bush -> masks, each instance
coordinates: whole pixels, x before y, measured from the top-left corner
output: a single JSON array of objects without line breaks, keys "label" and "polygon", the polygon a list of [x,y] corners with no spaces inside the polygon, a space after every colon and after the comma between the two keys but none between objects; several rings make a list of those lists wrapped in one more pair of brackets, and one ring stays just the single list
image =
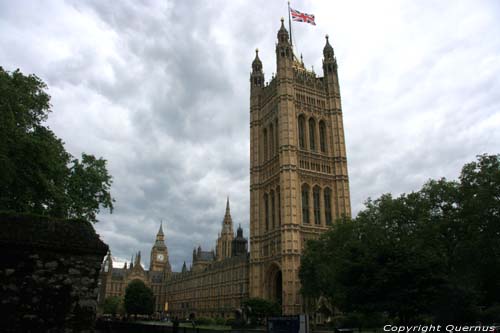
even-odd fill
[{"label": "bush", "polygon": [[225,319],[220,317],[216,317],[215,320],[215,324],[218,325],[224,325],[226,324],[226,320]]},{"label": "bush", "polygon": [[208,326],[210,325],[214,325],[215,323],[214,319],[205,317],[200,317],[196,319],[195,322],[196,325],[204,325]]}]

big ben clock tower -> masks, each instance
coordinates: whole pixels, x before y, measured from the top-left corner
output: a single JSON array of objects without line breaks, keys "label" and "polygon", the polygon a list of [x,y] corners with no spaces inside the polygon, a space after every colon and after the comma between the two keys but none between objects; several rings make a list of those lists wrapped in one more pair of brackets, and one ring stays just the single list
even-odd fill
[{"label": "big ben clock tower", "polygon": [[150,267],[150,271],[166,271],[171,272],[171,269],[168,257],[168,250],[165,244],[164,239],[164,235],[162,227],[162,223],[156,236],[156,240],[154,245],[151,250]]}]

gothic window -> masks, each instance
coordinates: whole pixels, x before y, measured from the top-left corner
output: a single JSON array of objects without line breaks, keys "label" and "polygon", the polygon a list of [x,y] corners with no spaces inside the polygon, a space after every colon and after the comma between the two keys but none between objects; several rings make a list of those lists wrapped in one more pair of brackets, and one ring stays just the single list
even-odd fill
[{"label": "gothic window", "polygon": [[299,116],[298,121],[299,146],[301,149],[305,149],[305,119],[303,115]]},{"label": "gothic window", "polygon": [[281,224],[281,201],[280,192],[280,188],[278,187],[276,191],[277,191],[277,204],[278,210],[277,208],[278,220],[278,226],[282,225]]},{"label": "gothic window", "polygon": [[264,129],[263,132],[263,145],[264,161],[266,161],[268,156],[268,146],[267,129]]},{"label": "gothic window", "polygon": [[269,206],[268,193],[264,194],[264,198],[265,214],[265,229],[266,231],[269,230]]},{"label": "gothic window", "polygon": [[273,190],[270,192],[271,208],[271,228],[274,229],[275,225],[275,194]]},{"label": "gothic window", "polygon": [[308,185],[304,184],[302,187],[302,220],[303,224],[309,224],[309,190]]},{"label": "gothic window", "polygon": [[331,191],[329,188],[325,188],[324,193],[324,197],[325,217],[325,221],[327,225],[331,225],[332,224],[332,220],[331,201]]},{"label": "gothic window", "polygon": [[269,146],[270,157],[273,157],[274,155],[274,131],[273,124],[271,124],[269,130],[269,140],[270,148]]},{"label": "gothic window", "polygon": [[279,154],[279,132],[278,123],[278,119],[276,119],[275,124],[275,145],[276,153]]},{"label": "gothic window", "polygon": [[316,129],[315,126],[316,124],[314,119],[310,117],[309,122],[309,138],[310,144],[309,146],[311,150],[316,150],[315,139],[315,133]]},{"label": "gothic window", "polygon": [[321,223],[320,220],[320,190],[319,186],[315,186],[313,190],[313,199],[314,217],[314,221],[316,225],[319,225]]},{"label": "gothic window", "polygon": [[319,124],[320,143],[320,146],[321,152],[325,153],[326,151],[326,126],[324,121],[321,121]]}]

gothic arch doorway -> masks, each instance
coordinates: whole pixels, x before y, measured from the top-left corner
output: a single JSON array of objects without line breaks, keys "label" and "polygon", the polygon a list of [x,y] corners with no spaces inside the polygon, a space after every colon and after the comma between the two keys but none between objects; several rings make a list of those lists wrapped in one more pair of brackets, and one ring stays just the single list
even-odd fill
[{"label": "gothic arch doorway", "polygon": [[267,295],[268,299],[276,302],[281,305],[282,303],[282,295],[283,289],[282,273],[281,269],[277,263],[272,263],[268,270],[266,275]]}]

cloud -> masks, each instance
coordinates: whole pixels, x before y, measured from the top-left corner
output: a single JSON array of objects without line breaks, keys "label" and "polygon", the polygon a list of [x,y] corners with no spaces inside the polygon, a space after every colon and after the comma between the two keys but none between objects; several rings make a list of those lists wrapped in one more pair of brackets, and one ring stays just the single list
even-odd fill
[{"label": "cloud", "polygon": [[[96,229],[118,259],[127,261],[134,252],[141,250],[147,268],[150,250],[161,219],[165,221],[166,239],[174,269],[180,270],[183,260],[190,262],[192,248],[201,244],[204,249],[212,249],[224,214],[226,196],[230,195],[233,220],[243,226],[248,237],[249,214],[249,75],[254,49],[258,46],[267,80],[275,70],[274,45],[280,17],[286,15],[286,3],[259,1],[188,1],[57,2],[0,2],[0,65],[9,70],[19,68],[25,73],[36,73],[48,84],[53,106],[48,124],[66,143],[67,148],[75,157],[85,152],[105,157],[114,180],[112,191],[117,201],[114,214],[101,213]],[[320,75],[324,34],[330,34],[339,65],[353,212],[361,210],[367,197],[375,198],[386,192],[399,193],[417,190],[427,179],[442,177],[455,178],[463,164],[474,159],[476,154],[497,152],[500,139],[500,39],[491,37],[500,29],[500,5],[496,2],[419,2],[401,1],[332,3],[328,1],[308,1],[291,5],[316,15],[318,26],[295,23],[292,32],[297,53],[303,54],[306,65]]]}]

